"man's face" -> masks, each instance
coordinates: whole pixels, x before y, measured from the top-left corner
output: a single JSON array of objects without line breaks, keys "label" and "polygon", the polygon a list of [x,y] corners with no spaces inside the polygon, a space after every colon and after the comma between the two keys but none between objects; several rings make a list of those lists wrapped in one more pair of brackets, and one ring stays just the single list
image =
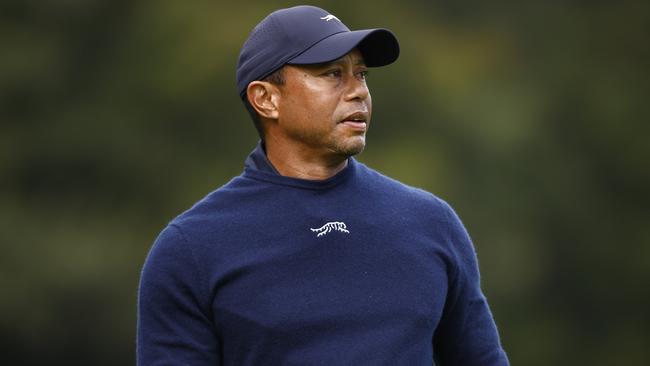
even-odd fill
[{"label": "man's face", "polygon": [[330,63],[311,65],[285,65],[284,72],[285,84],[280,87],[281,102],[278,106],[278,126],[283,136],[301,144],[309,149],[329,154],[348,156],[360,153],[365,148],[365,136],[370,122],[371,112],[371,98],[366,82],[367,68],[359,51],[355,49],[343,57]]}]

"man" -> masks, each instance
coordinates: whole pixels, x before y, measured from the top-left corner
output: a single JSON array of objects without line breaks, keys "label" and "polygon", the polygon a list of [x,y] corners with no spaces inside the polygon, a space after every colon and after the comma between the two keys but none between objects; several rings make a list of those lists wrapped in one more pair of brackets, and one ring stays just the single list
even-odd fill
[{"label": "man", "polygon": [[237,68],[239,93],[255,121],[262,140],[246,161],[244,172],[173,220],[157,239],[143,268],[139,297],[137,349],[139,365],[420,365],[497,366],[508,365],[490,311],[479,286],[479,276],[474,250],[466,232],[453,210],[444,202],[430,194],[385,177],[351,157],[364,149],[366,132],[371,120],[371,98],[365,79],[368,67],[387,65],[396,60],[400,51],[395,36],[386,29],[351,31],[335,16],[317,7],[301,6],[275,11],[256,26],[242,48]]}]

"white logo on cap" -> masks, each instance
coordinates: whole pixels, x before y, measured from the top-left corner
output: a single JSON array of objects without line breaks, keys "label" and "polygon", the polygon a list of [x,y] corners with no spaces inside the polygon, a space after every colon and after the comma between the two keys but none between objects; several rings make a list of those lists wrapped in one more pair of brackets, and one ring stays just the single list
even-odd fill
[{"label": "white logo on cap", "polygon": [[331,21],[329,20],[335,19],[340,22],[340,21],[336,16],[329,14],[327,16],[319,18],[326,21]]}]

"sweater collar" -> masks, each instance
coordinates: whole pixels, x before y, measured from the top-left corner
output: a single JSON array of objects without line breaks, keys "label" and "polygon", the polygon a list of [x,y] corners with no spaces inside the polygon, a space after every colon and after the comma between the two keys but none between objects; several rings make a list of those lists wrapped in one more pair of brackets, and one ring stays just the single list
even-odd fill
[{"label": "sweater collar", "polygon": [[333,187],[348,179],[354,172],[357,168],[357,164],[354,158],[348,158],[348,163],[346,167],[335,175],[325,180],[311,180],[282,176],[267,158],[265,149],[264,142],[260,141],[244,162],[244,176],[271,183],[290,186],[307,189],[325,189]]},{"label": "sweater collar", "polygon": [[246,159],[244,163],[245,168],[249,168],[255,170],[262,171],[273,174],[280,175],[279,173],[268,159],[266,153],[264,142],[260,140],[255,148],[249,155]]}]

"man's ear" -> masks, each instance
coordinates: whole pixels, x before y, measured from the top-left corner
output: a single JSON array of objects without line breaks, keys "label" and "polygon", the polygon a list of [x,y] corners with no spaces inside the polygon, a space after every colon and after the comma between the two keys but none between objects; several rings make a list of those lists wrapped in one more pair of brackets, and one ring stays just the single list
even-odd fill
[{"label": "man's ear", "polygon": [[252,81],[247,88],[247,97],[252,107],[256,110],[259,115],[268,119],[278,119],[278,108],[279,91],[273,84],[263,81]]}]

